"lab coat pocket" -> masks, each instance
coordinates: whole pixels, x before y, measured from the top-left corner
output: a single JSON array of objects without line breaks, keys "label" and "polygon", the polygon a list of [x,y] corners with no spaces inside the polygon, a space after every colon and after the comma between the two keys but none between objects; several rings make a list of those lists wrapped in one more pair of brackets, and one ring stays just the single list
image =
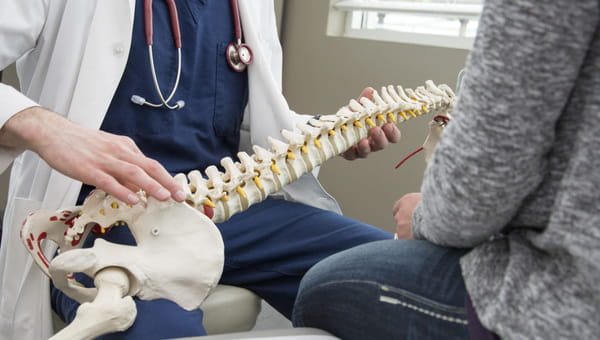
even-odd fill
[{"label": "lab coat pocket", "polygon": [[216,135],[221,136],[235,136],[239,135],[240,128],[243,117],[243,112],[248,99],[248,84],[247,71],[241,72],[233,71],[229,66],[225,57],[228,42],[223,43],[219,43],[217,47],[217,59],[215,85],[215,96],[214,117],[213,124]]}]

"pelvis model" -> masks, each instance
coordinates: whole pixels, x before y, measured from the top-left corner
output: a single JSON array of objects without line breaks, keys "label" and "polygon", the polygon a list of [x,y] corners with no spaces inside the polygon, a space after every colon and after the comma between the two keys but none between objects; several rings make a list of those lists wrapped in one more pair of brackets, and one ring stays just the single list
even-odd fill
[{"label": "pelvis model", "polygon": [[[209,166],[202,175],[198,170],[175,176],[188,195],[184,204],[172,201],[160,202],[139,191],[140,203],[130,206],[99,190],[93,191],[82,205],[56,212],[40,211],[30,214],[22,224],[21,238],[40,268],[52,279],[56,287],[81,303],[74,321],[52,339],[92,339],[102,334],[128,329],[136,318],[136,310],[132,295],[147,300],[159,298],[168,298],[188,310],[197,308],[218,282],[222,272],[224,257],[224,245],[215,223],[221,222],[257,203],[327,160],[343,152],[367,136],[370,127],[382,125],[389,122],[399,123],[424,114],[447,115],[455,104],[455,95],[447,85],[437,86],[429,80],[426,85],[413,90],[392,86],[384,87],[370,99],[353,100],[335,114],[317,117],[297,126],[297,131],[281,131],[286,142],[270,138],[271,150],[255,146],[253,156],[243,152],[238,153],[239,162],[227,157],[221,160],[224,173],[215,166]],[[90,232],[102,234],[119,227],[128,227],[135,238],[136,246],[121,245],[97,239],[92,248],[81,249],[83,241]],[[44,240],[51,240],[59,246],[59,253],[51,262],[41,249]],[[83,273],[94,278],[95,288],[86,288],[75,280],[74,273]]]}]

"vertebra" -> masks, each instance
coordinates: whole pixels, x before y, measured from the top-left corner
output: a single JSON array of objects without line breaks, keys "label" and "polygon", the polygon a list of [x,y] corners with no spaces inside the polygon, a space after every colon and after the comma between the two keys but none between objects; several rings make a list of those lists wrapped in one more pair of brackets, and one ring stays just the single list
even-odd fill
[{"label": "vertebra", "polygon": [[235,214],[244,210],[285,186],[324,162],[346,150],[367,136],[370,128],[388,123],[399,123],[426,113],[437,115],[446,114],[453,108],[455,96],[452,90],[446,85],[437,86],[429,80],[425,86],[414,90],[390,86],[381,88],[381,93],[373,92],[373,99],[361,98],[360,101],[352,100],[335,114],[322,116],[309,120],[307,124],[299,124],[295,132],[283,130],[282,134],[287,143],[272,138],[268,140],[272,150],[268,150],[255,146],[253,156],[243,152],[238,153],[239,161],[234,161],[230,158],[224,158],[220,163],[226,171],[222,172],[215,166],[209,166],[205,171],[208,179],[204,179],[198,171],[192,171],[187,177],[183,174],[179,174],[175,177],[182,185],[187,194],[186,203],[203,212],[212,211],[211,219],[216,223],[225,221]]}]

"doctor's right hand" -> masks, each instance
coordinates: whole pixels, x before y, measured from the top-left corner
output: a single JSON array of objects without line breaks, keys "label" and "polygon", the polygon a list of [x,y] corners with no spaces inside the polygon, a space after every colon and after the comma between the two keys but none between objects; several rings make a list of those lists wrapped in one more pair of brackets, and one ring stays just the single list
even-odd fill
[{"label": "doctor's right hand", "polygon": [[180,202],[186,198],[181,187],[159,162],[145,156],[129,137],[116,135],[78,125],[51,111],[41,107],[31,107],[16,114],[9,119],[0,130],[0,145],[28,149],[35,152],[53,168],[65,175],[103,190],[126,203],[133,204],[138,203],[137,190],[144,190],[151,196],[163,201],[172,198]]}]

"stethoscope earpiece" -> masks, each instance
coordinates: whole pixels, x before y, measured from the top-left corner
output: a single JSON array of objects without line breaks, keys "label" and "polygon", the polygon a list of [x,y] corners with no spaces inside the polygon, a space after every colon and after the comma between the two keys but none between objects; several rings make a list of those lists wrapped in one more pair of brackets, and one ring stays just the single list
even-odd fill
[{"label": "stethoscope earpiece", "polygon": [[[133,103],[141,106],[146,105],[153,107],[161,107],[165,105],[158,104],[154,104],[147,102],[145,98],[138,95],[132,95],[130,99],[131,102]],[[166,106],[170,109],[175,109],[177,110],[182,109],[185,105],[185,101],[181,100],[177,100],[179,101],[176,101],[174,106]]]}]

